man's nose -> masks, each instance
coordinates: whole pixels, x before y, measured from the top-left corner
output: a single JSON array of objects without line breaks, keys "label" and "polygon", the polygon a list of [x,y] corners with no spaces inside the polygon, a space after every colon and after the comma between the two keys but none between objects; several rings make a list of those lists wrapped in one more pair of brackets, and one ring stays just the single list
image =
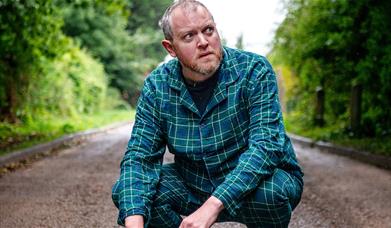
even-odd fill
[{"label": "man's nose", "polygon": [[198,34],[198,42],[197,46],[201,48],[204,48],[208,46],[208,42],[207,37],[204,36],[204,34],[200,34],[199,36]]}]

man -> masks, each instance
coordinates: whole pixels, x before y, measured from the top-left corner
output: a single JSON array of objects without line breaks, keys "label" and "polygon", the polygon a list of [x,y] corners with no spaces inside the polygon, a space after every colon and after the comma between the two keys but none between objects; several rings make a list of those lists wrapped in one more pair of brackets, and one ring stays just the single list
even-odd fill
[{"label": "man", "polygon": [[[127,150],[121,164],[121,176],[113,187],[113,201],[119,209],[118,223],[127,227],[210,227],[215,221],[235,221],[245,224],[249,227],[287,227],[293,210],[299,203],[303,187],[302,174],[290,142],[284,130],[278,97],[275,75],[270,65],[264,57],[250,53],[223,47],[212,16],[206,7],[196,0],[176,1],[166,11],[161,21],[161,25],[165,38],[161,43],[171,56],[176,58],[158,67],[147,77],[138,103],[135,122]],[[166,147],[175,155],[175,163],[162,165],[162,160]]]}]

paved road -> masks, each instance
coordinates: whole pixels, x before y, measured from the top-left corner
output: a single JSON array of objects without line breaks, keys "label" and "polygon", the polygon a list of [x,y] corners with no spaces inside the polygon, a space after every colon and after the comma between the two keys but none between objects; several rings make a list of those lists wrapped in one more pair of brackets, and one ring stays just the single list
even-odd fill
[{"label": "paved road", "polygon": [[[130,125],[97,135],[83,143],[62,151],[56,155],[45,158],[25,167],[4,175],[0,179],[0,227],[116,227],[116,209],[111,202],[110,195],[111,186],[119,174],[119,163],[129,135]],[[391,227],[391,172],[380,169],[339,156],[321,153],[313,149],[302,148],[295,144],[299,159],[305,170],[305,189],[302,201],[294,213],[290,227]],[[237,228],[246,226],[234,223],[216,224],[214,228]]]}]

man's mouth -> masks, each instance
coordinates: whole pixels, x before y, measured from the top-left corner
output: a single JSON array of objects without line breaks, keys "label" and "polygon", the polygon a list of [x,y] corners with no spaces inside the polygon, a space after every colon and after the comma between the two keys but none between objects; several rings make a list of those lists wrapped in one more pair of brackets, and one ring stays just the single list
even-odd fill
[{"label": "man's mouth", "polygon": [[207,53],[200,54],[199,57],[200,58],[206,57],[213,54],[213,52],[205,52]]}]

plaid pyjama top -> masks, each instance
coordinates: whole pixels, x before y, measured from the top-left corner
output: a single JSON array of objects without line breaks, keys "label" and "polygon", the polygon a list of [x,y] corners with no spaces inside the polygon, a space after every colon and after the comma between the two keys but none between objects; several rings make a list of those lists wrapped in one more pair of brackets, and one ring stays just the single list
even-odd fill
[{"label": "plaid pyjama top", "polygon": [[297,161],[290,141],[285,132],[280,108],[276,78],[271,66],[264,57],[251,53],[224,47],[222,60],[218,73],[218,83],[204,113],[199,112],[188,91],[181,75],[181,67],[178,60],[174,59],[158,67],[146,79],[137,106],[136,117],[131,136],[121,166],[119,185],[122,190],[119,194],[119,219],[123,220],[127,216],[137,214],[149,217],[153,197],[156,191],[163,155],[167,147],[175,156],[175,163],[178,171],[192,191],[212,195],[221,200],[229,213],[234,216],[241,200],[259,185],[261,181],[271,176],[277,167],[300,177],[302,173]]}]

